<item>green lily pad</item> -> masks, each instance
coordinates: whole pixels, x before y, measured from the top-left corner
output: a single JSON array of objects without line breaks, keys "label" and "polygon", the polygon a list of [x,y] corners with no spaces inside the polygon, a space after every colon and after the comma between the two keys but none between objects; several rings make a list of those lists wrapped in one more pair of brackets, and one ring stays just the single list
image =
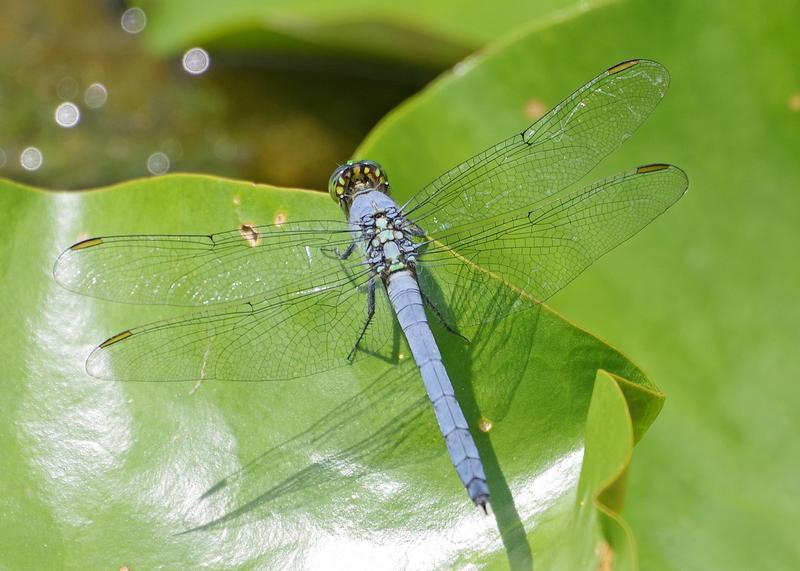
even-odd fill
[{"label": "green lily pad", "polygon": [[377,560],[408,568],[452,567],[473,563],[499,567],[573,569],[576,561],[594,561],[611,553],[632,553],[630,535],[608,528],[620,505],[618,491],[634,439],[653,419],[664,398],[636,367],[616,351],[540,305],[493,325],[468,331],[469,344],[439,328],[435,330],[470,423],[491,430],[475,431],[493,492],[491,517],[485,516],[470,503],[449,462],[416,369],[408,358],[387,362],[375,357],[301,382],[229,383],[125,383],[100,381],[85,374],[82,363],[93,346],[112,333],[140,323],[177,314],[181,309],[108,303],[68,292],[52,281],[51,269],[58,252],[82,237],[112,233],[205,232],[252,223],[339,216],[338,208],[326,195],[193,175],[171,175],[78,194],[40,192],[5,180],[0,183],[0,206],[8,215],[0,251],[5,276],[0,291],[8,306],[2,325],[3,400],[4,504],[2,565],[12,568],[187,567],[364,567]]},{"label": "green lily pad", "polygon": [[[636,568],[633,536],[619,517],[631,449],[661,409],[663,396],[626,357],[544,307],[535,306],[491,326],[465,330],[469,345],[438,327],[435,331],[471,425],[489,430],[476,435],[492,490],[492,517],[485,517],[471,505],[453,472],[415,370],[400,339],[388,361],[375,357],[308,380],[288,383],[118,383],[97,381],[83,373],[84,358],[100,340],[134,325],[179,314],[180,310],[108,303],[75,295],[55,285],[50,272],[58,253],[73,242],[92,235],[135,233],[205,233],[280,220],[341,217],[326,195],[191,175],[173,175],[80,194],[46,193],[4,181],[0,187],[0,208],[10,214],[0,250],[6,278],[0,288],[9,308],[0,345],[6,391],[1,445],[8,463],[4,481],[3,563],[10,567],[199,567],[358,567],[385,560],[397,567],[446,568],[471,564],[502,568],[573,569],[614,563],[620,569]],[[515,67],[502,57],[522,58],[527,37],[463,65],[379,129],[361,150],[387,163],[400,198],[440,163],[468,157],[494,128],[518,131],[547,100],[523,81],[496,82]],[[497,124],[474,120],[475,132],[463,127],[476,117],[466,92],[498,100]],[[452,132],[425,131],[425,123],[403,130],[397,117],[414,118],[417,112],[431,120],[455,120]],[[430,140],[413,162],[399,160],[424,133]],[[452,144],[435,146],[443,132]]]},{"label": "green lily pad", "polygon": [[149,16],[145,39],[156,53],[173,54],[193,44],[211,45],[224,49],[262,50],[277,53],[314,53],[327,57],[335,54],[384,59],[427,67],[438,67],[452,63],[484,44],[504,34],[519,23],[534,20],[543,25],[587,10],[604,3],[599,1],[551,0],[535,3],[516,0],[503,0],[499,3],[470,2],[407,2],[351,0],[331,2],[317,0],[287,1],[236,0],[227,2],[172,0],[168,2],[149,1],[140,3]]},{"label": "green lily pad", "polygon": [[796,42],[794,23],[800,20],[800,4],[793,2],[775,4],[674,1],[657,4],[636,1],[607,6],[488,50],[456,71],[473,69],[474,74],[446,76],[385,119],[357,154],[383,161],[398,188],[416,188],[442,169],[501,138],[522,121],[525,106],[550,108],[568,90],[610,63],[641,55],[663,62],[672,75],[670,92],[642,129],[600,167],[593,177],[653,160],[672,162],[684,168],[692,181],[689,194],[675,208],[551,300],[551,304],[636,357],[670,397],[669,404],[635,454],[624,514],[636,532],[642,569],[793,569],[800,565],[800,545],[796,540],[800,455],[796,451],[796,412],[800,406],[799,367],[795,355],[800,317],[797,213],[800,209],[800,127],[800,43]]}]

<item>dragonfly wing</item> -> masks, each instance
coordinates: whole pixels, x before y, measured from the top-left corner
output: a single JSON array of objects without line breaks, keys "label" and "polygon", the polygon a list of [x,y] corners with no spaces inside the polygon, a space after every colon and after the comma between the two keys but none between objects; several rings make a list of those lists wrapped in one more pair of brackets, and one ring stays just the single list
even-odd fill
[{"label": "dragonfly wing", "polygon": [[[367,285],[370,275],[362,269],[362,275],[354,277],[341,277],[308,290],[276,293],[262,301],[215,307],[180,318],[155,323],[126,331],[112,337],[95,349],[86,361],[87,372],[97,378],[128,381],[193,381],[206,379],[249,381],[282,380],[309,376],[346,364],[368,317]],[[377,308],[367,331],[369,347],[381,347],[392,330],[393,322],[384,292],[378,291],[376,296]],[[378,280],[376,288],[384,287]]]},{"label": "dragonfly wing", "polygon": [[404,213],[428,233],[438,231],[519,208],[532,206],[579,180],[606,156],[621,145],[646,119],[664,95],[668,87],[669,77],[667,70],[655,61],[633,60],[614,66],[577,90],[526,130],[488,149],[442,175],[420,191],[404,205]]},{"label": "dragonfly wing", "polygon": [[210,235],[141,235],[92,238],[75,244],[60,255],[54,267],[54,278],[63,286],[72,291],[117,302],[185,306],[209,305],[247,299],[292,286],[299,289],[326,275],[339,271],[343,263],[332,250],[344,250],[352,239],[345,221],[309,221],[267,226],[244,226],[237,230]]},{"label": "dragonfly wing", "polygon": [[638,232],[672,205],[685,193],[689,183],[685,173],[675,166],[659,164],[643,166],[534,208],[496,216],[484,221],[434,233],[418,264],[418,276],[423,290],[438,308],[447,307],[445,317],[455,326],[461,327],[498,319],[520,307],[521,298],[535,302],[544,301],[570,282],[597,259]]}]

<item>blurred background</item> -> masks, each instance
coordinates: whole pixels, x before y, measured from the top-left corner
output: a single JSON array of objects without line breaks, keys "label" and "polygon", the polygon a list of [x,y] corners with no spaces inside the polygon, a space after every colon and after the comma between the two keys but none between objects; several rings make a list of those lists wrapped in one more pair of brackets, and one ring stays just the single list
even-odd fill
[{"label": "blurred background", "polygon": [[[234,30],[215,17],[213,3],[176,2],[137,6],[115,1],[74,2],[6,0],[0,22],[0,106],[7,111],[0,115],[0,175],[52,189],[88,188],[148,175],[179,171],[209,173],[288,186],[325,189],[329,172],[345,159],[382,115],[419,89],[454,60],[469,53],[469,46],[422,54],[410,61],[377,57],[370,48],[362,52],[284,41],[268,30],[269,3],[256,2],[227,5]],[[207,20],[191,22],[192,12],[211,7]],[[263,21],[253,16],[260,6],[265,7]]]},{"label": "blurred background", "polygon": [[[787,0],[768,3],[677,0],[662,2],[525,1],[461,2],[178,0],[132,3],[109,1],[4,0],[0,25],[0,176],[51,189],[80,189],[177,171],[208,173],[271,184],[323,190],[333,166],[349,158],[377,122],[398,104],[422,92],[362,147],[374,158],[391,161],[394,179],[422,184],[415,172],[441,169],[497,140],[498,124],[531,120],[608,66],[633,56],[662,61],[673,75],[670,92],[643,129],[591,177],[658,160],[681,165],[690,177],[690,193],[636,239],[619,248],[553,300],[554,308],[632,357],[668,395],[665,408],[634,453],[623,514],[637,536],[641,569],[799,569],[800,553],[796,537],[800,491],[800,362],[797,357],[800,278],[800,44],[796,36],[800,2]],[[457,86],[477,49],[492,55],[507,38],[519,39],[504,62],[465,78],[472,91]],[[519,87],[515,116],[496,104]],[[443,143],[435,158],[424,145],[426,134]],[[430,81],[444,71],[447,79],[424,92]],[[537,91],[519,88],[529,76]]]}]

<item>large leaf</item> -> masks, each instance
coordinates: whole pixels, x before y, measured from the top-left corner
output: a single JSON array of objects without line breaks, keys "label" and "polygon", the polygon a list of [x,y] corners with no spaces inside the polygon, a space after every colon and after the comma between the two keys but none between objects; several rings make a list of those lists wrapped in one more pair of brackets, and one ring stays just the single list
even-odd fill
[{"label": "large leaf", "polygon": [[83,372],[83,361],[93,345],[115,331],[180,311],[96,301],[62,289],[52,280],[51,267],[60,249],[87,235],[136,232],[204,232],[273,220],[339,216],[338,209],[326,195],[264,187],[201,176],[177,175],[129,183],[101,191],[68,194],[39,192],[7,181],[0,183],[3,281],[0,290],[5,306],[0,347],[4,396],[2,410],[3,503],[1,565],[10,568],[134,568],[261,567],[369,568],[377,560],[400,568],[448,568],[474,563],[500,567],[568,569],[633,550],[629,534],[611,527],[634,435],[640,435],[660,409],[662,397],[635,366],[611,348],[546,309],[533,307],[491,327],[468,331],[470,345],[440,329],[436,331],[470,423],[492,428],[477,435],[493,492],[492,516],[486,517],[470,503],[451,468],[415,368],[407,358],[392,364],[374,357],[307,381],[286,383],[118,383],[95,380]]},{"label": "large leaf", "polygon": [[782,569],[800,566],[800,548],[796,540],[800,461],[796,444],[800,367],[795,357],[800,309],[800,267],[797,262],[800,167],[800,46],[795,37],[795,23],[800,20],[800,4],[793,2],[765,4],[676,1],[665,3],[634,2],[606,7],[491,49],[464,64],[384,120],[357,154],[383,162],[400,194],[411,193],[437,173],[525,124],[524,110],[553,106],[566,91],[613,62],[642,55],[663,62],[672,74],[671,92],[638,134],[600,168],[603,173],[655,160],[679,163],[689,174],[692,190],[680,205],[553,300],[553,304],[639,357],[671,396],[664,418],[645,441],[632,470],[631,495],[626,509],[640,540],[643,569]]},{"label": "large leaf", "polygon": [[[155,1],[140,2],[148,15],[148,26],[145,36],[150,46],[158,53],[174,53],[193,44],[210,42],[219,47],[285,53],[350,54],[365,58],[379,58],[425,66],[439,66],[449,64],[484,44],[504,34],[521,22],[536,20],[541,25],[579,13],[606,2],[601,1],[550,0],[543,2],[529,2],[525,0],[504,0],[492,4],[475,0],[464,2],[429,2],[422,0],[399,2],[388,0],[341,0],[334,2],[323,0],[236,0],[224,2],[187,0]],[[367,71],[358,66],[354,73]]]}]

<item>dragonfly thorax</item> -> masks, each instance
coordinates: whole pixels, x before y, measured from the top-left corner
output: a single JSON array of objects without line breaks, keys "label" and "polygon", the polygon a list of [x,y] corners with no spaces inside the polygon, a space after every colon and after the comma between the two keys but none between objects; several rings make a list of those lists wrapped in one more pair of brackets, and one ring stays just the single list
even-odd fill
[{"label": "dragonfly thorax", "polygon": [[354,198],[358,194],[371,191],[378,191],[389,195],[389,183],[385,171],[377,162],[366,160],[361,161],[349,161],[335,170],[331,176],[328,189],[331,196],[341,206],[344,211],[348,212]]},{"label": "dragonfly thorax", "polygon": [[351,212],[351,223],[357,230],[357,238],[363,246],[368,263],[376,273],[385,277],[400,270],[413,269],[417,259],[417,248],[411,237],[415,235],[416,228],[402,213],[390,197],[378,192],[367,192],[356,197]]}]

